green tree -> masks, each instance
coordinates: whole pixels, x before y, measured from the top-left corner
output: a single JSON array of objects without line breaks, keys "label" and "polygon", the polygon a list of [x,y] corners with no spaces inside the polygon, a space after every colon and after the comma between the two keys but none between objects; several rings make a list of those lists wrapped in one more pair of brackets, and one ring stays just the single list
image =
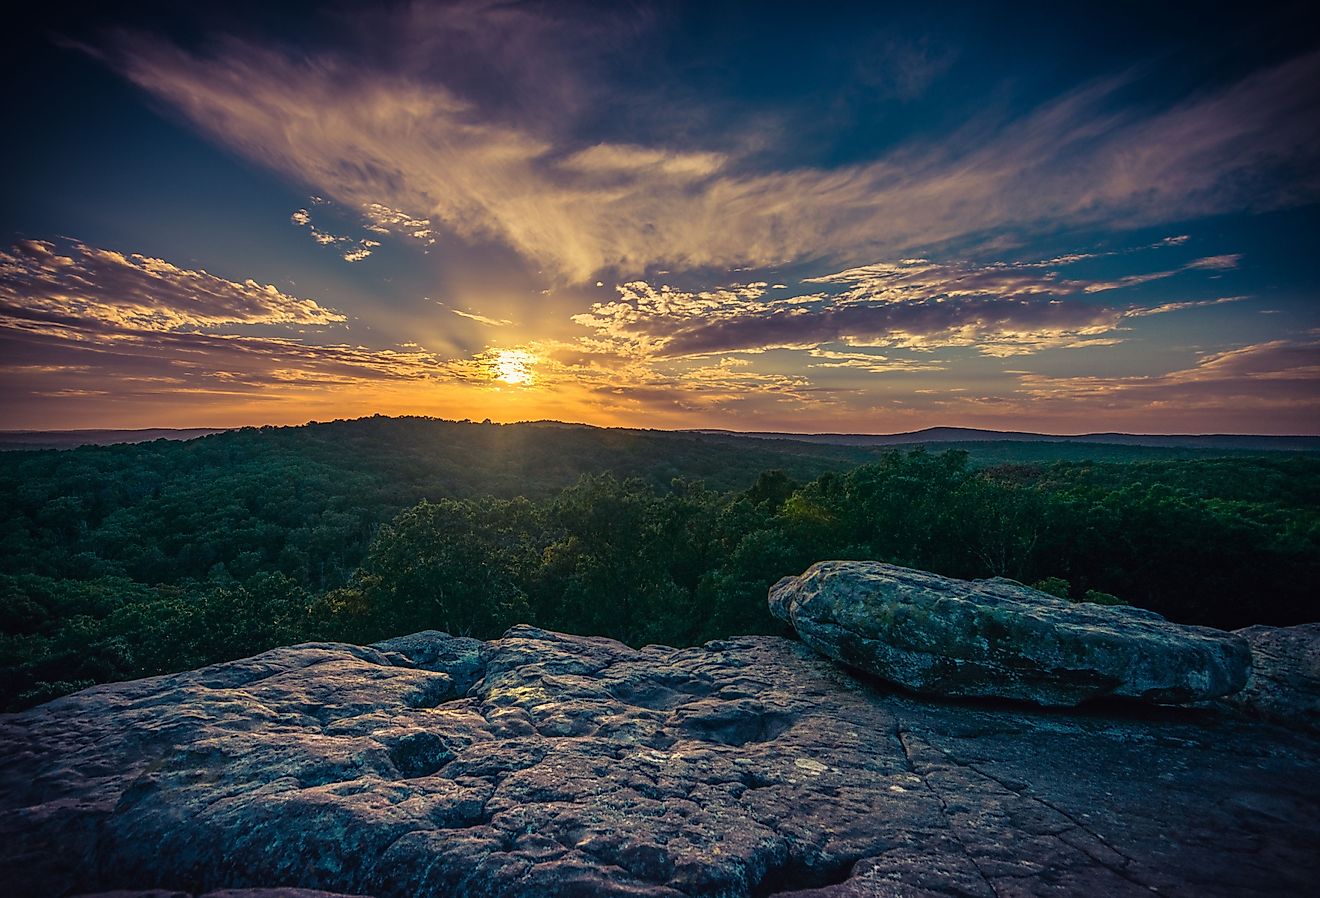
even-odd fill
[{"label": "green tree", "polygon": [[489,638],[528,616],[526,596],[516,583],[511,559],[490,539],[490,507],[450,499],[434,503],[423,501],[383,528],[371,545],[366,562],[348,586],[327,598],[333,616],[340,618],[331,624],[363,639],[375,639],[427,629],[438,629],[449,633]]}]

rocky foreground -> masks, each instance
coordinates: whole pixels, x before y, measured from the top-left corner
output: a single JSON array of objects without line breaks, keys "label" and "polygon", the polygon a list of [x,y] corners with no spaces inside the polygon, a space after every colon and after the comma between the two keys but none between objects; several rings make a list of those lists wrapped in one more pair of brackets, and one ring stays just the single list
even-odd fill
[{"label": "rocky foreground", "polygon": [[[14,896],[75,895],[126,889],[198,895],[226,888],[305,889],[370,896],[797,896],[1288,895],[1309,893],[1320,877],[1320,742],[1304,732],[1246,719],[1225,707],[1179,710],[1127,702],[1048,710],[1023,704],[926,700],[856,675],[793,640],[752,636],[685,649],[631,649],[615,642],[519,627],[490,644],[427,632],[370,647],[311,643],[178,675],[94,688],[0,720],[0,883]],[[264,891],[245,898],[295,897],[296,891]]]}]

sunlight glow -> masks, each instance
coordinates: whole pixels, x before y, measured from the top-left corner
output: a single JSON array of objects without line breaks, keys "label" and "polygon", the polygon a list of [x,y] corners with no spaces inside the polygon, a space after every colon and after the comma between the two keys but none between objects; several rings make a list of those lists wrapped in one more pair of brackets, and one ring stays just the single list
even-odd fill
[{"label": "sunlight glow", "polygon": [[537,360],[532,354],[522,350],[500,350],[494,356],[492,364],[492,378],[497,381],[513,385],[524,386],[532,384],[534,380],[531,365]]}]

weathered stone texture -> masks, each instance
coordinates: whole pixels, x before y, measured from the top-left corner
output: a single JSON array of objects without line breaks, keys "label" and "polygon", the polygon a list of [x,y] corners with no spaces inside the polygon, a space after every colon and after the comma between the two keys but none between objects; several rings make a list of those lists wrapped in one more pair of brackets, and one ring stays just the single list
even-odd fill
[{"label": "weathered stone texture", "polygon": [[1150,895],[1191,896],[1302,894],[1320,878],[1320,761],[1313,738],[1211,710],[1175,710],[1131,704],[1062,712],[1014,704],[928,702],[855,677],[797,641],[749,636],[690,649],[630,649],[618,643],[521,627],[484,646],[430,632],[368,648],[329,643],[298,646],[188,673],[91,689],[0,720],[0,881],[15,898],[158,888],[197,896],[223,888],[303,888],[380,898],[475,896],[888,896]]},{"label": "weathered stone texture", "polygon": [[1252,649],[1252,664],[1246,687],[1241,691],[1226,697],[1225,702],[1248,714],[1320,733],[1320,622],[1290,627],[1253,626],[1235,632],[1247,640]]},{"label": "weathered stone texture", "polygon": [[792,625],[804,642],[823,654],[919,693],[957,697],[997,696],[1062,707],[1111,696],[1165,703],[1182,703],[1215,698],[1241,690],[1246,681],[1251,652],[1242,637],[1219,630],[1173,624],[1156,613],[1132,607],[1073,603],[1005,579],[965,581],[877,562],[831,561],[815,564],[799,577],[786,577],[770,590],[771,612]]}]

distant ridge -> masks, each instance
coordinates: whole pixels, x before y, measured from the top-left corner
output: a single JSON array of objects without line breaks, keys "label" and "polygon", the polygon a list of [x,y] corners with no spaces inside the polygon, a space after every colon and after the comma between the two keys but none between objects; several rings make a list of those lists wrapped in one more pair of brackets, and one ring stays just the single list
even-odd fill
[{"label": "distant ridge", "polygon": [[216,433],[222,432],[225,428],[150,428],[125,430],[99,429],[48,431],[22,430],[16,431],[0,431],[0,449],[43,449],[47,448],[64,449],[87,445],[111,445],[149,442],[160,439],[175,440],[188,440]]},{"label": "distant ridge", "polygon": [[985,442],[1042,442],[1142,446],[1146,447],[1294,451],[1320,451],[1320,436],[1290,435],[1187,434],[1181,435],[1149,435],[1106,432],[1075,435],[1054,435],[1029,432],[1001,431],[954,427],[934,427],[911,432],[891,434],[799,433],[777,432],[745,432],[716,429],[697,430],[693,432],[759,439],[790,440],[838,445],[871,446]]},{"label": "distant ridge", "polygon": [[[1183,434],[1179,435],[1104,433],[1061,435],[955,427],[935,427],[897,434],[750,432],[721,429],[660,430],[643,428],[607,427],[542,419],[502,426],[647,432],[740,439],[777,440],[860,448],[870,447],[962,444],[1037,443],[1122,446],[1171,449],[1320,452],[1320,436],[1294,435]],[[71,449],[80,446],[142,443],[158,440],[186,441],[231,430],[284,430],[354,422],[350,421],[310,422],[306,425],[270,425],[258,428],[156,428],[136,429],[26,430],[0,431],[0,450],[43,449]],[[477,425],[472,420],[455,421],[404,416],[394,420],[431,420],[441,423]],[[354,420],[367,421],[387,416]]]}]

